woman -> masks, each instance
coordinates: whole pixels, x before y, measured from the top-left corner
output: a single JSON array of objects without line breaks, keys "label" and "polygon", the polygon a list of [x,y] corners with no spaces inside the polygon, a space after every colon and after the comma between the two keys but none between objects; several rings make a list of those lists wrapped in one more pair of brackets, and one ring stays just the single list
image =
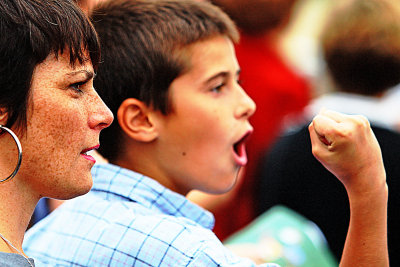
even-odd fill
[{"label": "woman", "polygon": [[97,36],[92,26],[80,9],[71,0],[50,0],[46,1],[24,0],[1,0],[0,5],[0,180],[0,262],[6,266],[34,266],[33,260],[28,258],[22,251],[23,236],[36,204],[41,197],[68,199],[84,194],[90,190],[92,183],[90,171],[95,162],[94,158],[86,153],[99,147],[99,132],[113,121],[112,114],[99,97],[93,87],[94,68],[99,60],[99,46]]}]

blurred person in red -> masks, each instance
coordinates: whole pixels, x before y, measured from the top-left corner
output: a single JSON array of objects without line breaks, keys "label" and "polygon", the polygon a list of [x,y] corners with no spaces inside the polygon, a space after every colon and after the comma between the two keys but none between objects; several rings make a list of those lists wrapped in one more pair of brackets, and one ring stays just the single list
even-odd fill
[{"label": "blurred person in red", "polygon": [[241,181],[237,186],[235,195],[230,198],[228,202],[216,207],[212,210],[216,216],[215,233],[222,239],[244,226],[255,218],[253,207],[254,170],[261,152],[266,150],[282,130],[284,117],[300,113],[310,100],[311,90],[307,79],[286,62],[279,47],[279,37],[289,22],[296,0],[211,0],[225,10],[237,24],[241,32],[240,42],[235,47],[238,60],[241,67],[241,74],[242,86],[251,98],[256,102],[257,110],[250,121],[255,130],[248,143],[247,147],[249,162]]}]

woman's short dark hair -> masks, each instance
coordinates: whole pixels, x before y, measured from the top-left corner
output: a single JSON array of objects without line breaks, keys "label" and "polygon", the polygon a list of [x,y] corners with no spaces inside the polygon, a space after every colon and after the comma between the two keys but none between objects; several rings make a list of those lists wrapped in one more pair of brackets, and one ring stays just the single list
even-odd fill
[{"label": "woman's short dark hair", "polygon": [[70,57],[70,62],[72,66],[77,62],[81,63],[90,59],[95,67],[98,63],[100,55],[99,44],[95,30],[88,19],[72,0],[48,0],[44,1],[34,0],[0,0],[0,106],[8,115],[6,126],[10,127],[15,124],[17,128],[21,127],[23,131],[26,127],[26,115],[30,92],[30,87],[34,68],[52,53],[56,56],[63,53],[68,53]]},{"label": "woman's short dark hair", "polygon": [[[216,6],[206,2],[179,0],[111,0],[94,9],[91,15],[92,20],[100,39],[102,50],[102,62],[99,66],[97,76],[94,82],[95,87],[115,116],[122,102],[128,98],[136,98],[166,115],[172,110],[168,97],[168,90],[172,81],[190,68],[190,56],[186,48],[193,43],[211,38],[215,36],[225,35],[234,42],[238,40],[238,32],[232,20]],[[121,130],[118,123],[113,123],[109,128],[102,131],[100,152],[112,162],[123,149]]]},{"label": "woman's short dark hair", "polygon": [[400,82],[400,3],[396,0],[341,0],[336,3],[332,11],[322,32],[321,41],[325,60],[329,71],[335,83],[339,90],[352,93],[367,95],[375,95],[381,93]]}]

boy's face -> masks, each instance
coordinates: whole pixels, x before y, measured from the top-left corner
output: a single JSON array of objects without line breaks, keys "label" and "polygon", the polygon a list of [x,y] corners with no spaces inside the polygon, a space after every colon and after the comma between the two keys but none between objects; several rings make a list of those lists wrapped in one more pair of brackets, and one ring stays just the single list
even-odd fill
[{"label": "boy's face", "polygon": [[251,100],[238,83],[240,69],[235,54],[233,44],[228,38],[220,36],[190,45],[188,52],[191,57],[190,70],[173,81],[170,88],[170,97],[172,105],[172,111],[168,116],[158,115],[158,125],[159,135],[157,141],[160,146],[158,151],[159,173],[155,174],[160,182],[171,189],[184,195],[193,189],[216,193],[226,192],[234,185],[239,168],[247,163],[247,157],[243,140],[252,132],[252,128],[247,119],[255,112],[255,103]]}]

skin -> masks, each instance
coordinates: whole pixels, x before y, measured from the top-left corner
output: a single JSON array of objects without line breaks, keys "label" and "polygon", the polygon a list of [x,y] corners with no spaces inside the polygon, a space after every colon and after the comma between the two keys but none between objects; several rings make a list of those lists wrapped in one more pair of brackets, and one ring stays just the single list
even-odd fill
[{"label": "skin", "polygon": [[[174,80],[170,87],[170,99],[173,106],[171,114],[165,115],[151,109],[142,108],[154,130],[154,138],[150,139],[145,145],[135,142],[131,142],[137,149],[126,149],[128,154],[118,164],[137,171],[155,179],[165,186],[183,195],[194,189],[215,193],[221,193],[231,189],[235,182],[238,171],[245,163],[236,161],[233,145],[253,130],[247,119],[255,112],[255,104],[242,89],[238,82],[240,70],[235,54],[232,42],[224,36],[217,36],[201,42],[196,43],[187,48],[187,54],[190,54],[190,70]],[[143,157],[133,156],[127,151],[145,151]],[[120,123],[129,119],[119,118],[127,115],[121,111],[118,118]],[[124,104],[120,109],[128,109]],[[141,158],[139,162],[131,158]]]},{"label": "skin", "polygon": [[364,116],[346,115],[323,109],[313,120],[309,127],[313,154],[320,162],[342,182],[348,194],[350,206],[350,223],[340,266],[389,266],[387,242],[387,212],[388,190],[385,171],[379,145],[370,127],[368,120]]},{"label": "skin", "polygon": [[[69,58],[65,56],[60,57],[57,61],[53,54],[35,68],[32,83],[32,105],[28,112],[28,131],[21,142],[24,148],[24,164],[20,175],[24,175],[37,193],[41,196],[47,196],[64,199],[74,197],[88,192],[92,185],[90,170],[94,163],[81,155],[82,150],[99,146],[99,135],[101,130],[110,125],[113,119],[112,113],[105,105],[93,88],[93,82],[94,70],[89,62],[82,66],[78,66],[74,70],[69,64]],[[53,177],[49,182],[48,177]]]},{"label": "skin", "polygon": [[80,7],[84,12],[88,14],[95,6],[103,1],[104,0],[78,0],[77,2]]},{"label": "skin", "polygon": [[[36,66],[33,73],[31,84],[31,89],[27,112],[27,127],[25,133],[21,135],[22,131],[13,130],[18,132],[23,151],[23,158],[20,170],[15,178],[0,186],[0,211],[3,216],[0,220],[0,232],[18,247],[21,247],[23,236],[37,201],[43,196],[64,199],[70,198],[87,193],[90,189],[93,183],[90,171],[95,161],[91,157],[81,154],[84,150],[98,146],[100,131],[111,124],[114,117],[93,88],[93,68],[91,62],[87,61],[82,65],[76,64],[75,68],[71,67],[68,55],[59,55],[57,59],[52,53],[41,63]],[[11,171],[15,166],[16,148],[14,143],[3,135],[0,139],[0,147],[5,150],[6,161],[1,161],[1,167]],[[16,252],[2,244],[0,250],[5,251]],[[4,123],[6,119],[6,112],[0,118],[0,123]]]}]

